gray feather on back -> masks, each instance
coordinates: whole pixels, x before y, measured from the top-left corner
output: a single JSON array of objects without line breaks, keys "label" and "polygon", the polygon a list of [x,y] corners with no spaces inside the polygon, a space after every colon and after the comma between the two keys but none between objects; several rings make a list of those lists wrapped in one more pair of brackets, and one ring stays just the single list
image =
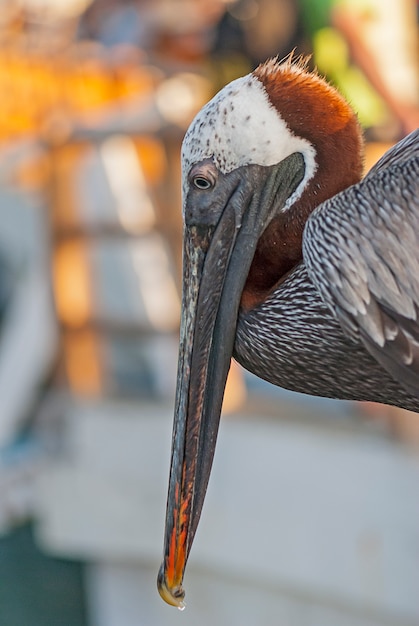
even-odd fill
[{"label": "gray feather on back", "polygon": [[324,301],[338,320],[348,336],[356,340],[361,340],[369,351],[388,372],[411,392],[419,394],[419,129],[391,149],[374,167],[362,181],[320,205],[307,220],[303,240],[303,254],[309,275]]}]

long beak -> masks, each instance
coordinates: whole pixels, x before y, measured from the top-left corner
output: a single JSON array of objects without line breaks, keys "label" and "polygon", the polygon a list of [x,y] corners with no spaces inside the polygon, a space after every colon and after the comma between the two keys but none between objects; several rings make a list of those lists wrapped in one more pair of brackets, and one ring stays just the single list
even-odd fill
[{"label": "long beak", "polygon": [[170,475],[166,519],[164,557],[158,578],[158,588],[163,600],[182,609],[184,594],[182,584],[185,567],[199,520],[209,479],[216,443],[225,386],[233,350],[238,312],[242,293],[259,237],[275,212],[279,210],[301,181],[305,169],[301,154],[294,154],[277,165],[266,167],[247,165],[244,172],[229,174],[227,199],[215,226],[195,224],[185,226],[184,243],[183,295],[180,346]]}]

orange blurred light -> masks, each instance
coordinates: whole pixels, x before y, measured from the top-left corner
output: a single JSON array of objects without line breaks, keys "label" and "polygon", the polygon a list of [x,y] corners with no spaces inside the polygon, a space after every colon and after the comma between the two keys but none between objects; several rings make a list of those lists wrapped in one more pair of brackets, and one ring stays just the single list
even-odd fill
[{"label": "orange blurred light", "polygon": [[78,328],[87,323],[91,315],[92,305],[92,298],[90,280],[88,272],[88,260],[85,244],[79,240],[64,241],[55,248],[53,262],[53,274],[57,313],[61,322],[73,328]]},{"label": "orange blurred light", "polygon": [[97,112],[112,105],[141,97],[152,92],[156,79],[152,71],[145,68],[132,67],[128,64],[117,68],[108,65],[103,57],[86,54],[81,59],[76,47],[65,54],[48,54],[26,50],[22,47],[3,44],[0,48],[0,89],[2,96],[0,103],[0,141],[29,134],[38,134],[48,123],[50,117],[65,116],[75,123],[82,121],[87,113]]},{"label": "orange blurred light", "polygon": [[145,178],[148,184],[152,185],[156,184],[162,180],[164,176],[166,168],[166,158],[164,148],[161,141],[151,136],[144,136],[135,141],[135,143],[137,152]]},{"label": "orange blurred light", "polygon": [[94,333],[88,330],[84,330],[78,332],[64,333],[63,340],[65,369],[69,385],[73,393],[82,395],[95,396],[100,395],[103,386],[102,382],[101,363],[98,340]]}]

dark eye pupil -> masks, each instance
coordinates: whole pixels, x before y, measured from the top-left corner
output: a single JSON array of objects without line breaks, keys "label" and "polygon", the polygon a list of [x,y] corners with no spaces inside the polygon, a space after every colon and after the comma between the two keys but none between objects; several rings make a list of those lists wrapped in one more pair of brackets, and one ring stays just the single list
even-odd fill
[{"label": "dark eye pupil", "polygon": [[203,190],[209,189],[211,187],[211,183],[206,179],[202,177],[195,177],[193,182],[196,188]]}]

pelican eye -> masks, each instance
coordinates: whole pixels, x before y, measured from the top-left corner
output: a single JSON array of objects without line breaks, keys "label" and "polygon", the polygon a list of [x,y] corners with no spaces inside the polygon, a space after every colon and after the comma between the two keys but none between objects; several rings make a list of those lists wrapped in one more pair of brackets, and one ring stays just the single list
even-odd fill
[{"label": "pelican eye", "polygon": [[193,183],[196,188],[200,190],[207,190],[213,187],[213,182],[207,178],[206,178],[201,175],[198,175],[193,178]]}]

